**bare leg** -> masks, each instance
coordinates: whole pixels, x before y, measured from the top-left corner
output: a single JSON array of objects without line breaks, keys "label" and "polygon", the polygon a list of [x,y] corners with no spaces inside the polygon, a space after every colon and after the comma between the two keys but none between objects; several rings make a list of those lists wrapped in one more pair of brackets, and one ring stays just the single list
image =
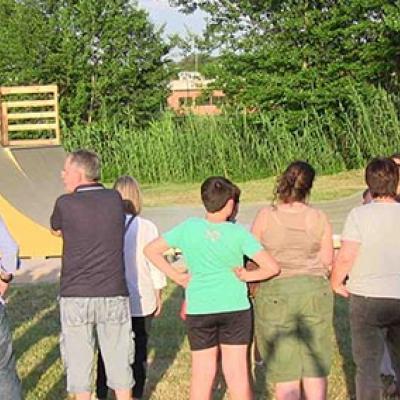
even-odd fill
[{"label": "bare leg", "polygon": [[132,396],[131,391],[131,389],[116,389],[115,391],[115,395],[117,400],[131,400]]},{"label": "bare leg", "polygon": [[218,347],[216,346],[208,349],[192,351],[192,370],[191,377],[190,400],[211,400],[212,388],[216,372],[216,368],[218,351]]},{"label": "bare leg", "polygon": [[75,399],[78,400],[90,400],[91,398],[91,393],[89,392],[83,392],[81,393],[76,393],[75,395]]},{"label": "bare leg", "polygon": [[324,377],[315,378],[304,378],[302,382],[303,384],[304,395],[306,400],[326,400],[327,396],[327,379]]},{"label": "bare leg", "polygon": [[275,395],[277,400],[300,400],[301,398],[301,391],[300,382],[298,379],[297,381],[283,382],[277,383],[275,387]]},{"label": "bare leg", "polygon": [[222,361],[222,366],[226,383],[228,388],[229,396],[231,400],[251,400],[252,396],[249,379],[248,356],[248,345],[221,345]]}]

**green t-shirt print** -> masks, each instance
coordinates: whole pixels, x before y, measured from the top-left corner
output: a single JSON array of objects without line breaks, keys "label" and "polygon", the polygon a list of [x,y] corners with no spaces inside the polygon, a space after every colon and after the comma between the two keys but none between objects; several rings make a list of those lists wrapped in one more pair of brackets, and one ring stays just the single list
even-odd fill
[{"label": "green t-shirt print", "polygon": [[182,251],[188,271],[192,277],[186,290],[187,314],[209,314],[245,310],[250,308],[246,284],[238,279],[232,269],[243,264],[243,256],[246,255],[251,258],[262,249],[261,244],[243,226],[229,222],[213,223],[201,218],[190,218],[163,235],[169,246],[178,248]]}]

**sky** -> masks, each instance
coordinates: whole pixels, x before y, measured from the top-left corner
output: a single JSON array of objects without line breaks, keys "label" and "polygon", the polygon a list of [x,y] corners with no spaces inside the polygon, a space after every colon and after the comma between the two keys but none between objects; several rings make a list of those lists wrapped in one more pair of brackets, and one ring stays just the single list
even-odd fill
[{"label": "sky", "polygon": [[139,5],[148,11],[153,22],[158,26],[159,26],[165,23],[165,34],[170,34],[177,33],[185,36],[187,29],[191,32],[197,34],[201,33],[205,25],[204,19],[205,15],[202,11],[197,11],[193,14],[187,15],[178,12],[176,8],[169,7],[168,0],[138,0]]}]

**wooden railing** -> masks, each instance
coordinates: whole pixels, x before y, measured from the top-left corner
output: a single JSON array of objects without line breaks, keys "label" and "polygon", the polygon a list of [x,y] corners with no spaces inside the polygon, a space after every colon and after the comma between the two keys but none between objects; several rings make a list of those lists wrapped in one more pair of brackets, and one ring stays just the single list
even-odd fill
[{"label": "wooden railing", "polygon": [[[58,107],[58,89],[56,85],[46,85],[43,86],[0,87],[0,144],[3,146],[17,146],[56,145],[60,144],[59,112]],[[27,139],[22,139],[14,140],[9,136],[9,132],[17,132],[30,131],[52,131],[52,138]],[[15,99],[15,95],[26,95],[23,100],[19,99]]]}]

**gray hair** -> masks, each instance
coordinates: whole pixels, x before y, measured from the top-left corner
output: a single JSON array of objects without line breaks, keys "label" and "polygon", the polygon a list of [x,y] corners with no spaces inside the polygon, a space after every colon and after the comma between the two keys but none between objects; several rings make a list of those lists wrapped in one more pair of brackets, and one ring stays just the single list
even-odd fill
[{"label": "gray hair", "polygon": [[88,181],[100,181],[101,165],[100,157],[94,152],[89,150],[84,149],[80,149],[70,153],[68,157],[70,158],[70,162],[80,167],[84,170],[85,176]]}]

